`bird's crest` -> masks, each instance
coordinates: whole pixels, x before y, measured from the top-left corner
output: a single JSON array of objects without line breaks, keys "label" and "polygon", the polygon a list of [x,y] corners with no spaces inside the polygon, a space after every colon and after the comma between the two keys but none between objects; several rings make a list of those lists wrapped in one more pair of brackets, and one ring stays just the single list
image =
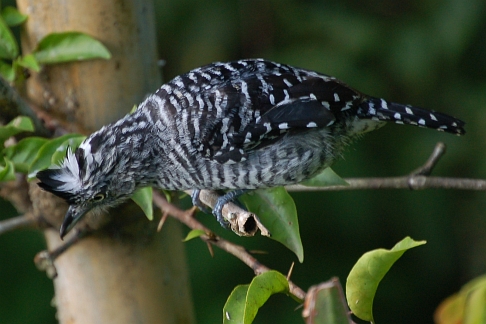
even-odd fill
[{"label": "bird's crest", "polygon": [[62,163],[58,166],[38,172],[36,176],[40,181],[39,186],[45,190],[50,192],[64,199],[68,202],[73,202],[76,194],[82,186],[82,182],[79,161],[77,156],[81,149],[74,153],[71,148],[68,148],[66,157]]}]

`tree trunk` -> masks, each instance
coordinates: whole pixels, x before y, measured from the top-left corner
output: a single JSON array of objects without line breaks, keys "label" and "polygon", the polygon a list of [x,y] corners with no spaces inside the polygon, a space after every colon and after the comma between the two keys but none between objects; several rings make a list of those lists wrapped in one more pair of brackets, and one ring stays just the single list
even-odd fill
[{"label": "tree trunk", "polygon": [[[151,1],[131,0],[17,0],[20,12],[28,14],[29,18],[22,33],[22,46],[24,54],[31,52],[42,37],[52,32],[81,31],[93,36],[107,46],[113,56],[110,60],[96,60],[47,66],[39,73],[35,73],[28,79],[25,90],[30,101],[58,118],[69,131],[90,132],[125,115],[149,93],[161,85],[157,63],[153,9]],[[80,241],[60,256],[55,263],[58,275],[54,281],[56,298],[59,323],[194,323],[189,284],[179,223],[168,221],[160,233],[156,233],[156,223],[148,221],[134,204],[126,204],[112,213],[110,218],[94,219],[103,225],[103,230]],[[38,191],[34,184],[31,189],[31,196],[36,210],[51,221],[55,228],[59,224],[66,206],[46,193]],[[57,230],[47,229],[44,234],[50,251],[62,244]]]}]

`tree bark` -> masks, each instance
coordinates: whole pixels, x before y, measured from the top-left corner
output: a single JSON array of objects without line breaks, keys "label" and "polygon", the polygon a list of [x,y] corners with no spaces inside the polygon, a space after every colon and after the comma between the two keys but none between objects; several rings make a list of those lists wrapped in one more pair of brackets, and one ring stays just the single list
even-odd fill
[{"label": "tree bark", "polygon": [[[28,99],[65,123],[70,131],[90,132],[125,115],[149,93],[154,92],[161,83],[157,63],[153,9],[151,1],[129,0],[17,0],[19,11],[30,15],[22,33],[22,49],[25,54],[33,50],[40,39],[52,32],[77,31],[86,33],[101,41],[114,56],[109,60],[96,60],[49,66],[45,66],[40,73],[34,73],[28,80],[25,89]],[[193,323],[194,319],[180,225],[168,219],[160,234],[156,232],[156,223],[148,221],[134,204],[127,204],[110,213],[110,217],[101,216],[94,219],[103,230],[80,241],[61,255],[55,262],[58,275],[54,282],[59,323]],[[49,251],[62,245],[57,229],[67,205],[39,191],[34,184],[30,190],[35,212],[47,218],[55,228],[44,231]]]}]

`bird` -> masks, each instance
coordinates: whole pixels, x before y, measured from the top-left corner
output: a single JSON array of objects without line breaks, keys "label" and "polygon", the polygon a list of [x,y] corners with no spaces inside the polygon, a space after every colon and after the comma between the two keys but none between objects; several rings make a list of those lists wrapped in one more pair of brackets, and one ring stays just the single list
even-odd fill
[{"label": "bird", "polygon": [[145,99],[134,112],[109,125],[103,127],[89,136],[75,150],[68,148],[65,159],[59,164],[36,173],[41,188],[64,199],[70,205],[60,228],[61,239],[88,211],[99,212],[118,205],[128,199],[136,189],[148,186],[168,190],[193,190],[192,201],[197,206],[201,205],[198,196],[201,189],[226,191],[212,211],[219,222],[225,224],[221,212],[223,205],[249,190],[297,184],[318,174],[341,156],[344,148],[362,134],[379,128],[387,122],[430,128],[458,135],[465,134],[464,122],[445,114],[366,95],[348,86],[337,78],[317,72],[261,59],[243,59],[230,62],[217,62],[194,69],[171,80]]}]

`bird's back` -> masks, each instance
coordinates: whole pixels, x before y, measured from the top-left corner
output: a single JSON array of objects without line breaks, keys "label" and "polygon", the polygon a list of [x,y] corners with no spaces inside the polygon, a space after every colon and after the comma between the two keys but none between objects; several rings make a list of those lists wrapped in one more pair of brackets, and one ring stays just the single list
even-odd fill
[{"label": "bird's back", "polygon": [[[176,78],[164,85],[141,105],[141,109],[150,109],[153,121],[159,123],[161,143],[167,146],[165,151],[170,152],[171,169],[179,173],[169,184],[160,182],[172,189],[195,188],[250,188],[289,184],[303,180],[330,164],[339,155],[344,144],[357,134],[377,128],[387,120],[441,129],[443,122],[448,124],[443,130],[461,134],[463,122],[442,114],[431,114],[427,111],[370,97],[354,90],[335,78],[315,72],[259,59],[250,59],[226,63],[214,63],[191,71]],[[165,173],[162,180],[169,177]],[[425,124],[424,113],[428,120]]]}]

